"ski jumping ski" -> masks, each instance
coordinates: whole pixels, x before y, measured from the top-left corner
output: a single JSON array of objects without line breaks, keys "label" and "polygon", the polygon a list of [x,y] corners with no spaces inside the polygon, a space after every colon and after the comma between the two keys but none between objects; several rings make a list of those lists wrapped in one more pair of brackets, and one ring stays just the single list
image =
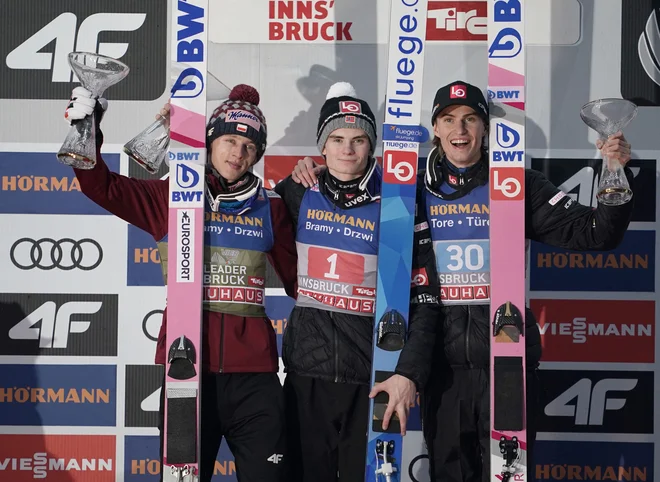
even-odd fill
[{"label": "ski jumping ski", "polygon": [[[410,290],[417,170],[419,145],[424,136],[420,123],[427,9],[427,2],[420,0],[391,0],[385,120],[383,127],[383,173],[379,233],[377,288],[371,386],[392,376],[405,341],[409,316]],[[383,392],[370,401],[367,454],[365,480],[369,482],[401,482],[402,437],[398,418],[393,415],[387,430],[383,429],[382,419],[386,409],[387,394]]]},{"label": "ski jumping ski", "polygon": [[490,346],[490,372],[491,482],[527,481],[526,441],[525,314],[525,143],[525,55],[524,24],[525,0],[488,0],[487,36],[488,55],[489,141],[489,173],[491,305],[492,328]]},{"label": "ski jumping ski", "polygon": [[191,0],[187,2],[172,0],[171,57],[170,71],[172,86],[170,105],[169,184],[167,258],[160,261],[167,264],[167,319],[166,340],[168,349],[165,371],[164,439],[162,473],[164,482],[197,482],[199,478],[200,446],[200,420],[202,336],[202,294],[206,145],[206,99],[208,0]]}]

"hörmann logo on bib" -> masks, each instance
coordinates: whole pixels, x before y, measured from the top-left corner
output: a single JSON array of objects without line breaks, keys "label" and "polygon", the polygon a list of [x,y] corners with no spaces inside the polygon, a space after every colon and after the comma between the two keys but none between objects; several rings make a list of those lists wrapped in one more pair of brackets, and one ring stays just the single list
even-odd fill
[{"label": "h\u00f6rmann logo on bib", "polygon": [[82,2],[74,0],[59,0],[55,2],[40,2],[35,14],[35,4],[18,0],[3,0],[5,18],[21,19],[7,23],[0,33],[0,98],[9,99],[68,99],[72,89],[79,83],[70,68],[67,58],[69,51],[84,51],[97,53],[121,60],[131,68],[131,75],[112,88],[112,100],[154,100],[161,96],[166,86],[167,29],[163,28],[167,20],[167,2],[163,0],[144,2],[127,2],[123,0],[105,0],[101,2]]}]

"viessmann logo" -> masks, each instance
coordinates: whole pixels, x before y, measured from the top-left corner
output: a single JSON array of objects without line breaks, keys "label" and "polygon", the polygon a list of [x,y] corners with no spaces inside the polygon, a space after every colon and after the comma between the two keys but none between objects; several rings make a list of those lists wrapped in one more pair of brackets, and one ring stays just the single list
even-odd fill
[{"label": "viessmann logo", "polygon": [[77,82],[68,65],[67,56],[70,51],[85,51],[97,53],[119,59],[132,68],[131,73],[124,81],[112,88],[113,100],[154,100],[161,95],[165,87],[166,78],[163,74],[166,68],[167,0],[156,0],[148,2],[126,2],[122,0],[105,0],[101,2],[82,2],[74,0],[62,0],[55,2],[39,2],[39,15],[34,14],[34,4],[20,0],[3,0],[5,17],[20,20],[8,22],[0,33],[0,75],[3,81],[0,85],[0,98],[13,99],[66,99]]}]

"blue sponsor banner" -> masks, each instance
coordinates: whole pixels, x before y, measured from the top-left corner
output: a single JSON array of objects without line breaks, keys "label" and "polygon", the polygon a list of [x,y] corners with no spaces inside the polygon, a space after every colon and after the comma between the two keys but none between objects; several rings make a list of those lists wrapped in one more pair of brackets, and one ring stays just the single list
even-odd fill
[{"label": "blue sponsor banner", "polygon": [[537,441],[534,448],[536,462],[532,474],[528,479],[540,482],[552,482],[561,480],[624,481],[646,481],[650,482],[654,480],[654,447],[653,443],[609,442]]},{"label": "blue sponsor banner", "polygon": [[[124,482],[158,482],[161,468],[161,463],[159,457],[159,436],[125,436],[124,477]],[[236,471],[233,457],[224,439],[216,460],[212,482],[236,482]]]},{"label": "blue sponsor banner", "polygon": [[127,238],[128,242],[127,253],[127,286],[163,286],[164,282],[160,262],[160,258],[156,243],[153,237],[143,230],[132,225],[128,225],[128,229]]},{"label": "blue sponsor banner", "polygon": [[383,124],[383,140],[388,141],[401,141],[423,143],[427,141],[429,137],[429,132],[425,127],[421,126],[396,125],[390,124]]},{"label": "blue sponsor banner", "polygon": [[530,286],[531,291],[602,291],[641,292],[655,292],[655,231],[627,231],[621,244],[615,250],[598,252],[590,251],[569,251],[535,242],[531,243],[530,269],[531,273]]},{"label": "blue sponsor banner", "polygon": [[116,365],[36,365],[4,365],[0,371],[0,425],[37,426],[116,426]]},{"label": "blue sponsor banner", "polygon": [[271,320],[276,333],[277,341],[278,353],[281,358],[282,355],[282,339],[286,325],[292,310],[295,305],[295,301],[291,298],[287,296],[266,296],[265,305],[267,317]]},{"label": "blue sponsor banner", "polygon": [[[89,200],[80,190],[80,186],[72,168],[59,162],[55,153],[0,152],[0,213],[57,214],[80,214],[109,215],[110,213]],[[120,160],[119,154],[104,154],[103,158],[111,171],[119,172]]]}]

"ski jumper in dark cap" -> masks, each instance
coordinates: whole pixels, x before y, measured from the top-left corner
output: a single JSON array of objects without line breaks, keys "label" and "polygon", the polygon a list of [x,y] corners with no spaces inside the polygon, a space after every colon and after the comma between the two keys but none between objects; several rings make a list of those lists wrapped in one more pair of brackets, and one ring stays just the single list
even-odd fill
[{"label": "ski jumper in dark cap", "polygon": [[[463,81],[457,81],[438,89],[433,106],[434,148],[429,155],[427,166],[418,179],[417,210],[427,214],[440,284],[441,312],[437,320],[435,349],[430,376],[421,394],[423,431],[429,455],[431,482],[490,482],[490,337],[491,333],[489,251],[489,166],[488,151],[484,144],[489,120],[488,105],[480,89]],[[631,218],[632,202],[619,206],[600,205],[595,210],[575,202],[546,179],[539,171],[525,169],[525,227],[527,239],[571,250],[613,250],[621,241]],[[537,370],[542,352],[540,334],[533,313],[527,308],[525,332],[527,373],[527,463],[529,480],[535,480],[533,448],[536,432],[538,384]],[[469,245],[483,250],[483,265],[472,260],[468,264],[461,255]],[[632,187],[632,172],[626,167],[625,172]],[[629,150],[625,141],[622,149]]]},{"label": "ski jumper in dark cap", "polygon": [[[350,84],[339,83],[332,86],[320,114],[316,141],[328,167],[313,186],[306,188],[288,177],[274,188],[285,201],[296,226],[296,241],[298,253],[298,297],[287,326],[283,341],[283,359],[287,375],[284,384],[287,407],[287,423],[291,457],[299,458],[290,480],[294,482],[351,482],[364,480],[366,457],[368,414],[373,343],[380,207],[381,169],[373,156],[377,138],[375,118],[367,103],[357,97]],[[416,246],[412,268],[423,274],[420,282],[411,288],[412,302],[408,336],[394,376],[403,376],[420,386],[425,383],[430,365],[438,304],[436,278],[430,241],[427,229],[415,233]],[[330,173],[340,171],[344,180]]]},{"label": "ski jumper in dark cap", "polygon": [[[209,152],[206,174],[207,197],[205,209],[201,429],[201,453],[200,482],[211,481],[218,450],[224,436],[234,456],[239,480],[246,482],[283,482],[287,459],[285,434],[283,389],[278,377],[278,357],[276,335],[264,307],[266,266],[267,260],[273,265],[289,296],[296,297],[296,257],[293,226],[282,198],[262,186],[261,181],[248,170],[231,182],[218,171],[230,168],[239,173],[257,163],[265,152],[267,135],[266,120],[259,106],[259,93],[249,85],[238,85],[214,112],[207,126],[207,148]],[[83,193],[104,209],[152,235],[157,244],[162,260],[167,260],[169,180],[137,180],[111,172],[100,156],[101,139],[97,150],[98,164],[91,170],[75,170]],[[155,364],[165,364],[167,313],[165,309],[156,349]],[[82,107],[89,102],[79,90],[72,98],[70,108]],[[232,227],[247,225],[259,236],[245,236]],[[163,393],[161,389],[160,431],[162,452]],[[101,102],[96,102],[99,122],[104,110]],[[161,263],[166,283],[166,263]],[[232,265],[231,275],[225,268]],[[103,139],[99,128],[97,138]]]}]

